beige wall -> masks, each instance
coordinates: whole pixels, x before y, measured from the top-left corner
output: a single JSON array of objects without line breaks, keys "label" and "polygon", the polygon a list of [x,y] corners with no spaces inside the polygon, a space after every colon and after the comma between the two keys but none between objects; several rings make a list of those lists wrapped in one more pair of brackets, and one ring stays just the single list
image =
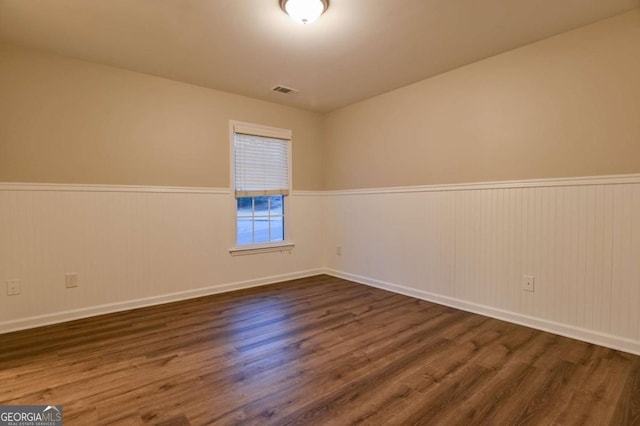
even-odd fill
[{"label": "beige wall", "polygon": [[521,48],[418,83],[335,111],[326,116],[325,189],[346,189],[538,178],[640,173],[640,9],[627,14]]},{"label": "beige wall", "polygon": [[32,182],[213,187],[229,187],[229,119],[238,120],[293,129],[293,185],[295,189],[313,190],[320,189],[322,184],[322,118],[319,114],[141,74],[0,44],[0,182]]},{"label": "beige wall", "polygon": [[380,187],[537,178],[640,173],[640,31],[640,9],[630,13],[503,54],[327,114],[327,116],[159,78],[0,44],[0,181],[222,187],[229,186],[228,120],[232,119],[294,129],[294,188],[311,190]]}]

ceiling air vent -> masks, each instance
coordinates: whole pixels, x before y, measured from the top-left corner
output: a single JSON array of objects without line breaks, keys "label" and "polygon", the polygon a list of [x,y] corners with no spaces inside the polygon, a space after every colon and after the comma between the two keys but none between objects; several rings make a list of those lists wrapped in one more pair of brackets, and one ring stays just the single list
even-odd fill
[{"label": "ceiling air vent", "polygon": [[294,93],[299,92],[295,89],[284,86],[279,85],[272,88],[272,91],[285,94],[286,94]]}]

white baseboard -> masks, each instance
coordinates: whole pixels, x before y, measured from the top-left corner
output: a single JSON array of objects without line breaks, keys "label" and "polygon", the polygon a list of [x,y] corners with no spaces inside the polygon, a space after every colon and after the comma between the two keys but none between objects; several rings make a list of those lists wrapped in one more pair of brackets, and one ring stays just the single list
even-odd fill
[{"label": "white baseboard", "polygon": [[78,309],[37,316],[10,321],[0,323],[0,334],[70,321],[101,315],[168,303],[238,290],[255,287],[322,274],[324,270],[320,268],[292,273],[244,281],[213,286],[157,296]]},{"label": "white baseboard", "polygon": [[325,269],[323,273],[336,277],[393,292],[447,306],[469,312],[509,322],[598,345],[640,356],[640,341],[630,339],[542,319],[508,311],[436,294],[374,279],[331,269]]},{"label": "white baseboard", "polygon": [[640,341],[630,339],[542,319],[457,299],[353,274],[325,268],[309,270],[214,286],[146,298],[60,312],[0,323],[0,334],[70,321],[101,315],[168,303],[238,290],[252,288],[284,281],[325,274],[381,289],[466,311],[575,339],[634,354],[640,356]]}]

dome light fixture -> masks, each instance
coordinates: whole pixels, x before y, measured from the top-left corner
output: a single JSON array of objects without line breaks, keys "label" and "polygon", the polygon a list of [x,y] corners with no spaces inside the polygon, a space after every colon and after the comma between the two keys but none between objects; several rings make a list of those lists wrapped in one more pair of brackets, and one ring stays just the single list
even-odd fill
[{"label": "dome light fixture", "polygon": [[310,24],[319,18],[327,9],[329,5],[329,0],[280,0],[280,6],[293,20],[305,24]]}]

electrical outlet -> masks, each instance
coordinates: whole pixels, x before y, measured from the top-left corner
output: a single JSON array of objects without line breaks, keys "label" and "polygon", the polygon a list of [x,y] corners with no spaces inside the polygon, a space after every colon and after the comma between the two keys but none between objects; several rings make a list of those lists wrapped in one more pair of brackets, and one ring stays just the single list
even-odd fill
[{"label": "electrical outlet", "polygon": [[67,273],[65,276],[65,282],[66,288],[73,288],[78,287],[78,274],[76,273]]},{"label": "electrical outlet", "polygon": [[337,256],[341,256],[342,254],[342,247],[340,246],[336,246],[336,254]]},{"label": "electrical outlet", "polygon": [[534,292],[535,290],[535,277],[533,276],[528,275],[524,275],[522,279],[522,289],[523,291]]},{"label": "electrical outlet", "polygon": [[20,295],[21,293],[21,285],[20,280],[14,279],[12,280],[8,280],[7,283],[7,295],[11,296],[16,295]]}]

